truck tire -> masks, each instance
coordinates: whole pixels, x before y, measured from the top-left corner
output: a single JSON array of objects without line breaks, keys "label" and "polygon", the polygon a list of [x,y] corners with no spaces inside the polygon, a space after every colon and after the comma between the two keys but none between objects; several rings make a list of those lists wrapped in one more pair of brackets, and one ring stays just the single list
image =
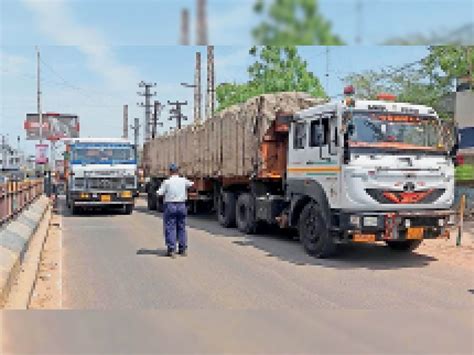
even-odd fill
[{"label": "truck tire", "polygon": [[72,215],[76,215],[79,214],[80,210],[81,209],[77,206],[75,206],[72,202],[71,204],[71,208],[70,206],[71,213]]},{"label": "truck tire", "polygon": [[237,228],[242,232],[248,234],[252,234],[256,233],[257,228],[257,224],[255,216],[255,203],[254,199],[251,194],[247,193],[243,193],[238,197],[236,205],[236,220]]},{"label": "truck tire", "polygon": [[395,251],[405,252],[409,252],[415,250],[422,242],[422,240],[407,240],[403,241],[386,241],[387,246],[391,249]]},{"label": "truck tire", "polygon": [[309,202],[302,210],[298,223],[298,232],[300,241],[308,254],[320,258],[324,258],[329,257],[335,254],[337,247],[332,238],[330,232],[329,224],[321,210],[321,208],[314,202]]},{"label": "truck tire", "polygon": [[155,208],[158,212],[163,213],[164,211],[164,205],[163,198],[157,196],[156,199],[156,208]]},{"label": "truck tire", "polygon": [[132,204],[128,204],[124,206],[124,213],[128,215],[132,214],[134,209],[134,205]]},{"label": "truck tire", "polygon": [[236,222],[235,218],[236,216],[236,194],[231,192],[222,192],[219,198],[217,215],[218,213],[218,220],[221,225],[227,228],[234,227]]},{"label": "truck tire", "polygon": [[156,210],[157,208],[157,196],[154,194],[149,192],[147,195],[147,206],[148,210]]}]

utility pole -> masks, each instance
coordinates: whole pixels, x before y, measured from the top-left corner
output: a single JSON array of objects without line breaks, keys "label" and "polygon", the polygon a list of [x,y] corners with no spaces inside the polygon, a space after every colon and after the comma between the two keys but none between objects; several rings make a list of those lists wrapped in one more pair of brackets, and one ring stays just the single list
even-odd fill
[{"label": "utility pole", "polygon": [[207,85],[206,108],[206,118],[212,117],[214,113],[215,109],[215,76],[214,69],[215,71],[214,62],[214,46],[207,46]]},{"label": "utility pole", "polygon": [[362,39],[363,19],[363,13],[362,15],[363,7],[362,0],[357,0],[356,3],[356,31],[356,36],[355,41],[358,46],[362,43]]},{"label": "utility pole", "polygon": [[199,45],[206,45],[208,44],[207,21],[207,7],[206,0],[197,0],[197,19],[196,23],[197,27],[197,39],[196,44]]},{"label": "utility pole", "polygon": [[170,115],[169,120],[177,119],[176,120],[176,127],[179,129],[183,128],[182,127],[182,121],[189,119],[184,115],[182,113],[182,106],[188,105],[187,101],[182,102],[176,101],[174,102],[168,101],[168,105],[173,106],[175,108],[171,108],[170,111],[171,117]]},{"label": "utility pole", "polygon": [[195,124],[200,124],[201,122],[201,103],[202,99],[201,88],[201,54],[200,52],[196,52],[195,74],[195,78],[194,99],[194,109],[195,119],[194,117]]},{"label": "utility pole", "polygon": [[326,46],[326,75],[325,73],[326,79],[326,93],[329,94],[329,58],[330,50],[329,46]]},{"label": "utility pole", "polygon": [[466,48],[467,52],[467,60],[469,64],[469,85],[470,91],[473,91],[474,78],[473,77],[473,60],[471,57],[471,50],[472,50],[471,46],[467,46]]},{"label": "utility pole", "polygon": [[123,105],[123,133],[122,138],[127,139],[128,139],[128,127],[129,129],[128,120],[128,105]]},{"label": "utility pole", "polygon": [[134,121],[134,125],[130,125],[130,127],[134,133],[134,137],[135,153],[135,160],[138,161],[138,155],[139,137],[139,131],[141,127],[139,118],[135,118]]},{"label": "utility pole", "polygon": [[138,95],[145,97],[145,102],[137,103],[137,105],[145,108],[145,113],[144,136],[144,142],[148,142],[150,138],[151,116],[151,107],[152,109],[151,101],[151,97],[155,96],[157,92],[151,93],[151,88],[156,86],[156,83],[147,83],[142,81],[138,84],[140,88],[144,88],[144,92],[137,92]]},{"label": "utility pole", "polygon": [[161,111],[163,107],[161,103],[157,100],[155,100],[154,103],[154,111],[152,125],[151,138],[153,139],[156,137],[157,133],[157,127],[160,126],[160,127],[163,126],[163,123],[159,122],[159,117],[161,113]]},{"label": "utility pole", "polygon": [[6,140],[5,135],[2,135],[2,170],[6,170],[8,165],[7,162],[8,158],[7,151]]},{"label": "utility pole", "polygon": [[189,13],[188,9],[182,9],[181,16],[181,33],[180,44],[183,45],[188,45],[190,44],[189,27]]},{"label": "utility pole", "polygon": [[41,90],[40,69],[40,52],[38,47],[36,47],[37,57],[37,109],[39,124],[39,132],[40,144],[42,144],[43,140],[43,121],[41,105]]},{"label": "utility pole", "polygon": [[201,53],[196,51],[196,59],[195,76],[193,85],[186,83],[181,83],[182,87],[193,88],[194,90],[194,124],[200,124],[201,120],[201,104],[202,100],[201,87]]}]

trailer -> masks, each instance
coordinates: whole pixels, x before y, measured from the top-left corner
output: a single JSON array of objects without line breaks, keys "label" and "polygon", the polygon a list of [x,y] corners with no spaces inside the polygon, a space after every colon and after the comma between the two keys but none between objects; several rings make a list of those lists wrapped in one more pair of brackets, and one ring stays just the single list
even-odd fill
[{"label": "trailer", "polygon": [[346,243],[384,241],[393,250],[413,251],[423,239],[445,237],[449,234],[447,228],[453,213],[450,208],[454,198],[454,166],[449,148],[443,141],[440,119],[431,107],[394,102],[394,98],[384,94],[377,100],[354,100],[352,90],[348,88],[345,100],[326,102],[303,93],[282,93],[262,95],[222,111],[198,126],[190,126],[155,139],[145,145],[144,166],[147,177],[148,209],[161,209],[161,202],[155,192],[166,177],[169,163],[173,162],[179,165],[181,173],[194,181],[196,185],[189,195],[189,210],[194,212],[215,210],[220,224],[226,227],[236,227],[244,233],[256,233],[265,225],[296,229],[305,251],[317,257],[328,257],[335,253],[338,245]]}]

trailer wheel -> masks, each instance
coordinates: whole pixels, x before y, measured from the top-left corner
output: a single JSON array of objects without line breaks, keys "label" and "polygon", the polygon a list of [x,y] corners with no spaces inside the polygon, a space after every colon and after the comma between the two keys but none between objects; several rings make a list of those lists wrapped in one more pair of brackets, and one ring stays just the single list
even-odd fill
[{"label": "trailer wheel", "polygon": [[134,205],[130,204],[128,204],[124,206],[124,210],[125,214],[129,215],[133,213],[134,207]]},{"label": "trailer wheel", "polygon": [[313,202],[309,202],[302,210],[298,223],[298,231],[300,240],[307,253],[318,258],[323,258],[331,256],[336,253],[336,245],[330,236],[329,225],[319,206]]},{"label": "trailer wheel", "polygon": [[395,251],[408,252],[415,250],[422,242],[422,240],[407,240],[405,241],[386,241],[387,246],[391,249]]},{"label": "trailer wheel", "polygon": [[227,228],[234,227],[236,222],[235,218],[236,214],[235,212],[236,208],[236,194],[231,192],[222,192],[220,195],[218,205],[218,220],[221,225]]},{"label": "trailer wheel", "polygon": [[157,199],[156,195],[150,192],[147,195],[147,206],[148,210],[156,210],[157,208]]},{"label": "trailer wheel", "polygon": [[248,193],[243,193],[238,197],[236,205],[236,223],[239,230],[244,233],[248,234],[252,234],[256,233],[257,228],[257,224],[255,216],[255,205],[253,197]]}]

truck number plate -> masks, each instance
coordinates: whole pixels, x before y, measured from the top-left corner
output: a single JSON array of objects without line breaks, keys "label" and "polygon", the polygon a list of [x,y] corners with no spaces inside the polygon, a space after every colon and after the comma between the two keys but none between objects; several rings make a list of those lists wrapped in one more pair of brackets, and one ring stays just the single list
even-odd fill
[{"label": "truck number plate", "polygon": [[101,202],[110,202],[111,200],[111,196],[109,195],[101,195]]},{"label": "truck number plate", "polygon": [[424,232],[424,228],[408,228],[407,233],[407,235],[406,239],[412,240],[417,239],[423,239]]}]

